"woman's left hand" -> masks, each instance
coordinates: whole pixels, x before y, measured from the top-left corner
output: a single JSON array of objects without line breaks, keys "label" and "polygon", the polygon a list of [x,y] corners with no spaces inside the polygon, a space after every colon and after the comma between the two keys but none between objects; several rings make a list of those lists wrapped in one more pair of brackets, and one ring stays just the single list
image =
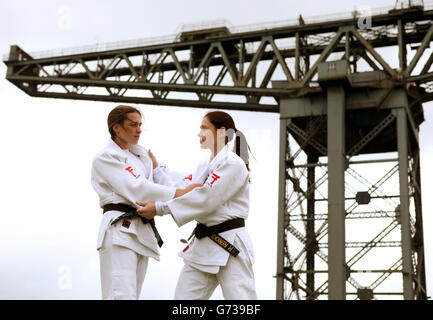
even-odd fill
[{"label": "woman's left hand", "polygon": [[138,215],[139,215],[148,219],[153,219],[156,214],[156,210],[155,203],[153,202],[141,202],[137,201],[136,203],[142,207],[140,208],[138,208],[137,211]]}]

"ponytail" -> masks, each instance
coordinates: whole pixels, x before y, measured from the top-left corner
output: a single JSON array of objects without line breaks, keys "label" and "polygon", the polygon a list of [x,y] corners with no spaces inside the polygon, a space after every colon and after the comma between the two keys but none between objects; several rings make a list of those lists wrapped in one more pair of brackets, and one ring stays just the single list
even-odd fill
[{"label": "ponytail", "polygon": [[250,150],[249,146],[247,143],[245,135],[239,130],[238,131],[235,127],[234,132],[235,130],[235,136],[233,150],[244,162],[246,166],[248,171],[250,171],[249,164],[249,155],[248,151]]}]

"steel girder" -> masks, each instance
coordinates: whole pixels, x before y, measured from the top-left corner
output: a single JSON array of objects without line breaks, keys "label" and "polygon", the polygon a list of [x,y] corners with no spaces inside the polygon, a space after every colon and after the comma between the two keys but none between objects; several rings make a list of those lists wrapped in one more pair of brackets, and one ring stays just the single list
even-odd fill
[{"label": "steel girder", "polygon": [[[392,10],[387,14],[373,15],[371,28],[357,29],[357,17],[353,18],[305,25],[300,18],[300,24],[256,31],[236,33],[202,34],[196,39],[192,36],[165,43],[62,56],[51,56],[35,59],[17,46],[12,46],[8,57],[4,62],[8,68],[6,78],[31,96],[42,97],[138,103],[271,112],[279,112],[278,100],[283,97],[301,96],[310,92],[323,90],[317,81],[317,68],[320,63],[338,57],[348,61],[354,75],[364,68],[383,71],[382,79],[355,82],[355,86],[382,86],[386,84],[415,87],[416,103],[432,100],[433,72],[429,72],[433,61],[433,55],[428,48],[433,32],[433,10],[425,11],[417,6],[417,10]],[[400,65],[393,68],[387,62],[387,58],[377,49],[395,46]],[[414,57],[408,62],[407,48],[410,44],[417,47]],[[285,81],[282,88],[272,88],[271,81]],[[417,67],[427,58],[421,70]]]}]

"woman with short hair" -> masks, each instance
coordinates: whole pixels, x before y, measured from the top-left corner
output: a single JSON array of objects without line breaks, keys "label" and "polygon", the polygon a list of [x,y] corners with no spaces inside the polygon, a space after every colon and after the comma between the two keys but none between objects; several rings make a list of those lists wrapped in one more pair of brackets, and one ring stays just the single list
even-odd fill
[{"label": "woman with short hair", "polygon": [[162,244],[162,240],[156,228],[154,220],[138,217],[136,210],[136,201],[167,201],[184,194],[196,186],[191,184],[187,189],[177,189],[173,187],[155,184],[153,178],[153,166],[147,150],[138,144],[141,132],[142,119],[141,112],[134,107],[121,105],[116,107],[109,113],[107,121],[109,132],[111,136],[106,147],[96,154],[92,162],[91,181],[93,187],[99,197],[99,203],[104,213],[101,222],[97,244],[100,257],[102,299],[138,299],[140,294],[147,268],[149,257],[159,260],[159,248]]}]

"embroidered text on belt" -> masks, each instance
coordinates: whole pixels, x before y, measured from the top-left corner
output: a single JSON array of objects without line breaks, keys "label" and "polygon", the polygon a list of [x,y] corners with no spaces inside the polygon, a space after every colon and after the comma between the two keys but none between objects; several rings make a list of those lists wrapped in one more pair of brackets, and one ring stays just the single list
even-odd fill
[{"label": "embroidered text on belt", "polygon": [[212,240],[231,254],[236,257],[239,254],[239,250],[232,244],[226,240],[217,233],[219,233],[233,229],[239,228],[245,226],[245,221],[241,218],[236,218],[238,219],[229,220],[217,225],[212,226],[208,227],[203,224],[198,223],[196,227],[192,233],[199,239],[204,238],[202,237],[208,236]]},{"label": "embroidered text on belt", "polygon": [[148,219],[144,217],[138,215],[137,210],[137,209],[133,207],[126,204],[118,203],[120,204],[107,204],[103,206],[103,213],[112,210],[118,211],[125,212],[125,213],[114,220],[111,224],[113,224],[119,220],[123,218],[133,217],[135,216],[139,216],[144,224],[145,224],[149,223],[153,231],[158,243],[159,247],[162,247],[163,243],[163,241],[156,228],[155,222],[153,218],[152,219]]}]

